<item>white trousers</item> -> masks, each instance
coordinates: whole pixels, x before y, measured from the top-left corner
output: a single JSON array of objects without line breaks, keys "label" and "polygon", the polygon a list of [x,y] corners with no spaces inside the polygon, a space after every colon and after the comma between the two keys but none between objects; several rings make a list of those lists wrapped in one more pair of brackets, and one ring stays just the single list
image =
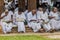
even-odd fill
[{"label": "white trousers", "polygon": [[52,28],[57,30],[60,29],[60,21],[59,21],[52,19],[51,19],[50,23],[52,27]]},{"label": "white trousers", "polygon": [[44,28],[46,32],[51,30],[51,27],[49,23],[45,24],[43,24],[43,28]]},{"label": "white trousers", "polygon": [[30,22],[28,26],[32,28],[34,32],[36,32],[41,29],[41,27],[40,23],[32,22]]},{"label": "white trousers", "polygon": [[[41,20],[40,21],[41,25],[42,25],[46,32],[51,30],[51,28],[50,23],[44,24],[43,24],[43,20]],[[49,19],[45,19],[44,21],[47,22],[49,21]]]},{"label": "white trousers", "polygon": [[18,32],[22,32],[21,31],[25,32],[25,27],[24,22],[17,22],[18,28]]},{"label": "white trousers", "polygon": [[2,27],[4,33],[11,32],[12,27],[12,23],[9,23],[9,24],[5,22],[3,22],[1,23]]}]

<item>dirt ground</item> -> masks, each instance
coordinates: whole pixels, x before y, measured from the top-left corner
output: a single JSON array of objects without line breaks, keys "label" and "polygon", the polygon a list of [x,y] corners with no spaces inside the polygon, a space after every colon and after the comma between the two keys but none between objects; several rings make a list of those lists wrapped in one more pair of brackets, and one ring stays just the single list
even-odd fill
[{"label": "dirt ground", "polygon": [[0,36],[12,36],[23,35],[35,35],[44,36],[44,37],[56,39],[56,38],[60,39],[60,32],[56,32],[52,33],[17,33],[5,34],[0,34]]}]

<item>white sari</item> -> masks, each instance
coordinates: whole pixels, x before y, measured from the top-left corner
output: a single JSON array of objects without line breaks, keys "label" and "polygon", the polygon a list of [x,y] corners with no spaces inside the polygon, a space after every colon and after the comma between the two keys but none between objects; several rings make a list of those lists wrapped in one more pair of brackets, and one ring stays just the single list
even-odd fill
[{"label": "white sari", "polygon": [[50,15],[48,16],[55,17],[50,20],[50,21],[52,28],[57,30],[60,29],[60,22],[59,17],[57,11],[56,13],[50,12]]}]

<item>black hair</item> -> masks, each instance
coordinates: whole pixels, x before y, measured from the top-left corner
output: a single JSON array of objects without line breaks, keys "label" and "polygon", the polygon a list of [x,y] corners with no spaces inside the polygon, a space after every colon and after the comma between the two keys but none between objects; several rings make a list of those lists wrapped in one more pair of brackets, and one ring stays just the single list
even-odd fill
[{"label": "black hair", "polygon": [[21,8],[17,9],[20,11],[18,12],[23,12],[23,9]]}]

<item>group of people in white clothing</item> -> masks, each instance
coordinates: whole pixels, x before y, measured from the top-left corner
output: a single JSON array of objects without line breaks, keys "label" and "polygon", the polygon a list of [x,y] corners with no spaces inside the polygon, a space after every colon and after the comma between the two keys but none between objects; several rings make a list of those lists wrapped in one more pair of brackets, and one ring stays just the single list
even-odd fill
[{"label": "group of people in white clothing", "polygon": [[[29,28],[32,28],[33,32],[36,32],[34,33],[39,32],[53,32],[59,30],[60,30],[60,14],[59,16],[60,13],[60,12],[59,12],[57,7],[53,7],[52,10],[48,11],[47,9],[49,8],[44,7],[43,8],[41,4],[40,7],[38,9],[34,9],[30,11],[28,10],[23,11],[21,8],[18,8],[18,3],[17,2],[19,1],[15,0],[15,6],[13,2],[14,1],[8,2],[8,0],[3,2],[5,2],[5,10],[2,14],[1,12],[0,20],[0,24],[2,27],[3,33],[5,33],[5,34],[12,31],[13,26],[15,26],[15,24],[18,28],[18,32],[24,32],[25,34],[26,30],[25,27],[26,29],[25,25],[28,25]],[[11,6],[11,4],[12,4],[12,5]],[[12,6],[13,6],[13,7],[12,8]]]},{"label": "group of people in white clothing", "polygon": [[46,8],[40,7],[39,6],[38,10],[33,9],[33,10],[29,12],[28,10],[27,10],[23,12],[22,9],[18,8],[14,9],[17,10],[13,12],[13,10],[9,10],[7,9],[1,14],[0,19],[1,24],[3,32],[6,34],[7,32],[11,32],[13,27],[13,25],[17,25],[18,29],[18,32],[24,32],[25,33],[26,32],[25,27],[24,21],[25,22],[27,22],[28,27],[33,29],[33,32],[40,32],[38,31],[43,32],[54,32],[55,30],[59,30],[60,28],[60,21],[58,9],[55,7],[54,6],[51,12],[50,10],[49,14],[46,10]]}]

